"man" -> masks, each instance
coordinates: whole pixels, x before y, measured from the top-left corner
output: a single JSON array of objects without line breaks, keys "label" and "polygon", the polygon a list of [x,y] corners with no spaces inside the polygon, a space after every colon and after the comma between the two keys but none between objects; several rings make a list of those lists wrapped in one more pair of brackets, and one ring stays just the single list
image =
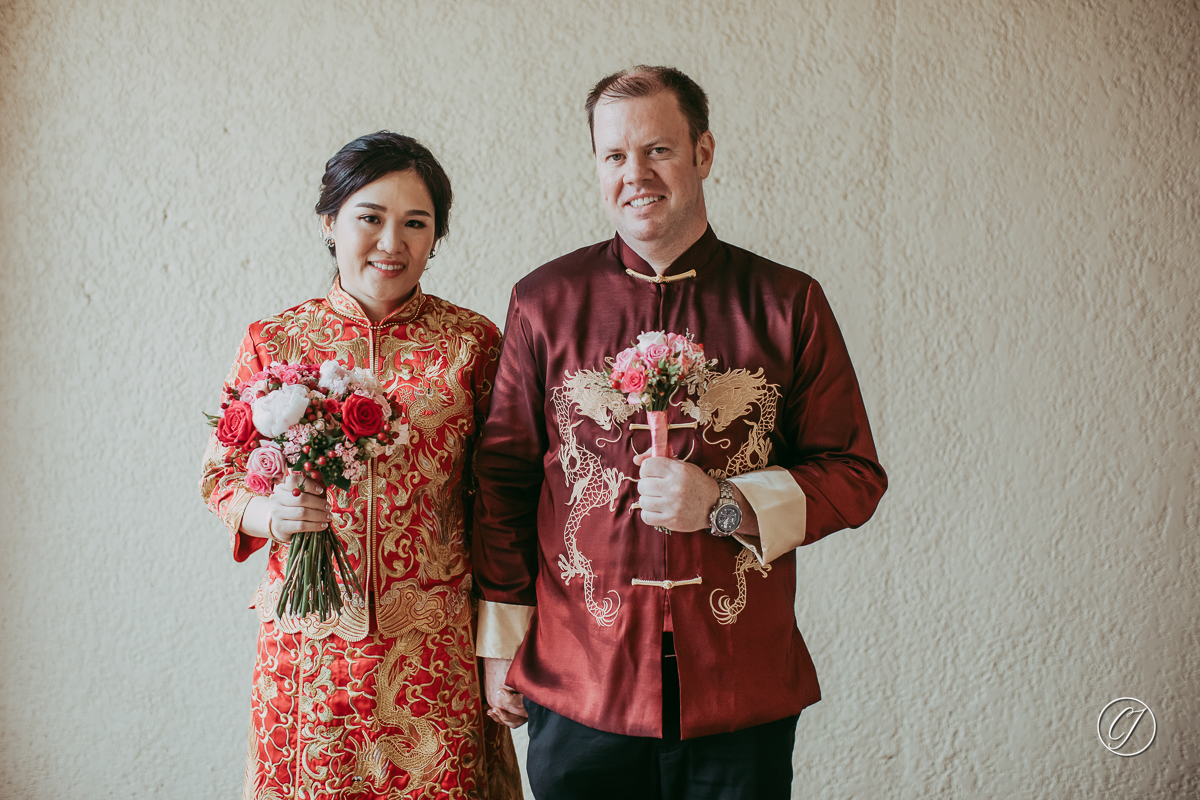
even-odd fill
[{"label": "man", "polygon": [[[475,463],[479,484],[474,542],[475,571],[483,594],[477,650],[483,660],[489,714],[513,727],[530,719],[529,775],[537,797],[788,798],[796,721],[802,708],[820,699],[816,675],[794,619],[795,548],[870,518],[885,488],[856,379],[836,323],[818,284],[806,275],[718,241],[708,223],[702,186],[715,156],[705,94],[690,78],[673,68],[637,67],[602,79],[586,102],[604,207],[617,236],[550,262],[520,281],[513,290],[491,408]],[[608,386],[604,368],[641,333],[691,334],[705,347],[705,380],[675,392],[669,412],[670,443],[678,458],[648,457],[647,416]]]}]

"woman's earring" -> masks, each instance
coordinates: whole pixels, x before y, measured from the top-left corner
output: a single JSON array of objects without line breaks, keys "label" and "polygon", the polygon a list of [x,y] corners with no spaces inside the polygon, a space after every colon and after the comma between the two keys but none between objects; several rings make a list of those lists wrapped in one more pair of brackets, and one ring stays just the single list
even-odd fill
[{"label": "woman's earring", "polygon": [[334,246],[335,242],[333,235],[331,233],[326,235],[323,239],[325,246],[330,248]]},{"label": "woman's earring", "polygon": [[432,248],[430,252],[428,257],[429,259],[433,259],[436,255],[437,253],[436,248]]}]

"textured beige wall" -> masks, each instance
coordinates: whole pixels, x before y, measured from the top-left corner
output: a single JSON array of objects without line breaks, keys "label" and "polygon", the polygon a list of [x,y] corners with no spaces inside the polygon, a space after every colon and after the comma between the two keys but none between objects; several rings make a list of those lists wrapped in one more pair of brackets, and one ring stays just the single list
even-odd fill
[{"label": "textured beige wall", "polygon": [[[263,562],[233,565],[222,528],[200,505],[195,487],[205,430],[201,423],[247,322],[323,292],[328,268],[311,212],[324,159],[353,136],[385,127],[420,136],[444,159],[458,194],[452,235],[425,288],[502,320],[510,283],[549,257],[610,235],[598,203],[580,101],[598,76],[637,61],[676,63],[710,90],[718,149],[709,191],[713,223],[722,238],[812,273],[825,285],[854,355],[892,486],[875,520],[800,552],[799,617],[822,679],[825,700],[802,715],[796,752],[797,796],[818,798],[1187,797],[1200,791],[1200,673],[1197,662],[1200,381],[1200,10],[1195,2],[1054,0],[679,2],[170,2],[11,0],[0,4],[0,401],[4,410],[0,544],[0,796],[7,798],[217,798],[240,792],[255,621],[245,608]],[[1158,739],[1145,755],[1123,760],[1101,749],[1094,727],[1101,706],[1122,694],[1147,700],[1158,717]]]}]

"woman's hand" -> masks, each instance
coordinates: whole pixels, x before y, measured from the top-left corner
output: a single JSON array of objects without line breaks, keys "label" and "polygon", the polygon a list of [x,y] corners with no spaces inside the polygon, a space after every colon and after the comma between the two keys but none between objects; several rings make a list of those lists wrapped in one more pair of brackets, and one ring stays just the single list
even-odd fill
[{"label": "woman's hand", "polygon": [[247,506],[242,521],[241,530],[251,536],[270,539],[286,544],[296,533],[322,530],[331,522],[331,516],[325,496],[326,489],[320,481],[304,477],[298,473],[289,473],[275,488],[273,494],[268,497],[254,497]]},{"label": "woman's hand", "polygon": [[522,696],[506,683],[507,673],[512,663],[512,659],[485,658],[481,658],[484,668],[484,686],[485,700],[488,706],[487,715],[494,720],[511,728],[518,728],[527,721],[528,715],[522,703]]}]

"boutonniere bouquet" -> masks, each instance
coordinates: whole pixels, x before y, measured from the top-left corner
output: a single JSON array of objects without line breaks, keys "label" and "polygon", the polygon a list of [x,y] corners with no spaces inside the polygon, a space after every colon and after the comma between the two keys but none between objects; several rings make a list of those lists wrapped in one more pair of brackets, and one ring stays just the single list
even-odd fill
[{"label": "boutonniere bouquet", "polygon": [[634,345],[618,353],[606,373],[608,384],[612,389],[625,395],[629,405],[646,409],[651,438],[651,455],[659,457],[672,457],[667,437],[668,427],[666,412],[672,396],[680,386],[698,385],[704,381],[708,364],[705,360],[703,346],[693,340],[693,336],[657,331],[639,334]]},{"label": "boutonniere bouquet", "polygon": [[[269,495],[289,471],[346,491],[367,473],[366,461],[390,453],[408,441],[409,425],[405,412],[383,393],[369,370],[347,368],[338,361],[328,360],[319,365],[275,363],[235,387],[225,386],[220,415],[206,415],[220,442],[227,447],[226,462],[245,474],[246,487],[258,495]],[[362,587],[348,562],[344,547],[330,528],[321,531],[301,533],[292,537],[277,616],[317,614],[322,622],[344,608],[337,577],[350,594],[363,595]]]}]

